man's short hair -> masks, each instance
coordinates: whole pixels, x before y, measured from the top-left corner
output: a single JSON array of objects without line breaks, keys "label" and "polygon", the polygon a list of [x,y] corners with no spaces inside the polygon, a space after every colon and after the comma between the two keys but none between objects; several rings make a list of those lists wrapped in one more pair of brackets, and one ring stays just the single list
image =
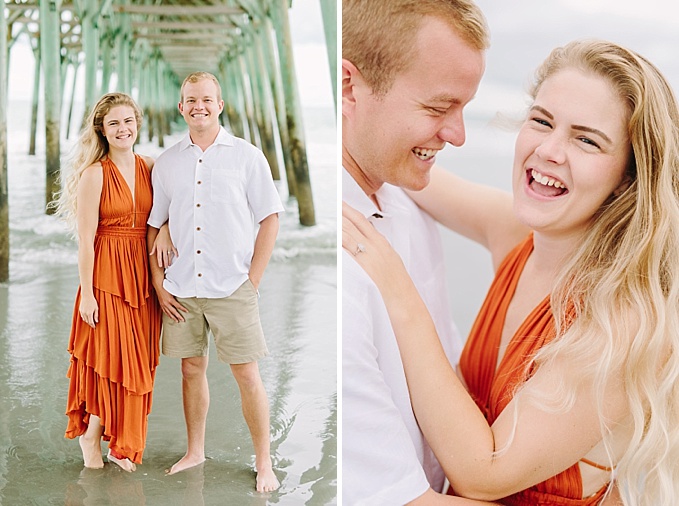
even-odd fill
[{"label": "man's short hair", "polygon": [[180,100],[183,104],[184,98],[184,88],[187,83],[194,83],[198,82],[202,80],[211,80],[215,84],[217,91],[217,97],[218,101],[222,101],[222,96],[221,87],[216,77],[212,74],[208,72],[201,71],[197,71],[190,74],[185,78],[182,84],[181,89],[180,96]]},{"label": "man's short hair", "polygon": [[427,16],[435,17],[450,25],[461,38],[472,47],[481,51],[488,48],[490,37],[485,19],[480,9],[470,0],[342,0],[342,57],[356,66],[375,94],[383,95],[390,89],[397,73],[404,71],[412,61],[415,46],[414,42],[423,19]]}]

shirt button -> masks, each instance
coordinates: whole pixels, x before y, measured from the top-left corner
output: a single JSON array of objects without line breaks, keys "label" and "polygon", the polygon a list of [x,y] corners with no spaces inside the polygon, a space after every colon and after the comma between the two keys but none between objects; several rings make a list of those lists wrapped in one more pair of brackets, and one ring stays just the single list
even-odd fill
[{"label": "shirt button", "polygon": [[201,254],[201,250],[197,250],[197,254]]},{"label": "shirt button", "polygon": [[202,273],[198,273],[197,277],[198,275],[198,277],[202,277]]},{"label": "shirt button", "polygon": [[196,230],[199,231],[201,230],[201,227],[196,227]]},{"label": "shirt button", "polygon": [[199,159],[199,163],[202,163],[202,159]]},{"label": "shirt button", "polygon": [[200,181],[197,181],[198,186],[199,185],[202,184],[202,181],[198,180]]},{"label": "shirt button", "polygon": [[201,207],[201,204],[199,203],[195,205],[197,206],[195,207]]}]

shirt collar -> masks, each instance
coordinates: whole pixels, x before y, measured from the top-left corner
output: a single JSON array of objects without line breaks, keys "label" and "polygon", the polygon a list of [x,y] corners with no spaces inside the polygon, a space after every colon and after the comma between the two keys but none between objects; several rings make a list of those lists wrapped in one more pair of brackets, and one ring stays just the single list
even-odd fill
[{"label": "shirt collar", "polygon": [[363,190],[360,186],[344,167],[342,173],[342,188],[343,200],[362,214],[368,218],[380,218],[386,215],[385,211],[379,209],[375,203]]},{"label": "shirt collar", "polygon": [[[218,134],[213,144],[211,145],[216,145],[233,146],[235,142],[235,137],[228,133],[221,125]],[[182,151],[194,145],[191,140],[189,131],[187,132],[180,142],[179,150]]]}]

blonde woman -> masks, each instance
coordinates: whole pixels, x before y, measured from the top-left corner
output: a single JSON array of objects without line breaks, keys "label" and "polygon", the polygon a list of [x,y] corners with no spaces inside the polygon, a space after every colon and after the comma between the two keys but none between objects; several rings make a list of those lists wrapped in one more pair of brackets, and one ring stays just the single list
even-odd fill
[{"label": "blonde woman", "polygon": [[343,245],[369,274],[383,295],[397,338],[416,416],[457,494],[512,505],[599,505],[615,479],[625,505],[673,506],[679,499],[679,206],[679,115],[673,92],[657,69],[637,53],[604,41],[576,41],[553,51],[537,72],[530,109],[517,137],[513,173],[513,197],[434,170],[430,187],[413,198],[441,222],[489,248],[497,274],[461,356],[460,370],[469,393],[445,360],[426,309],[390,246],[358,212],[344,207]]},{"label": "blonde woman", "polygon": [[58,211],[77,232],[80,286],[77,293],[68,349],[71,357],[68,375],[70,382],[67,405],[68,424],[65,437],[79,439],[85,466],[89,468],[103,468],[100,440],[108,441],[108,459],[127,471],[133,471],[142,460],[147,430],[147,418],[151,408],[153,382],[159,357],[160,310],[150,282],[146,241],[146,221],[152,205],[151,170],[155,160],[134,153],[133,148],[142,120],[141,110],[130,96],[120,93],[110,93],[103,96],[94,107],[81,134],[72,165],[59,200]]}]

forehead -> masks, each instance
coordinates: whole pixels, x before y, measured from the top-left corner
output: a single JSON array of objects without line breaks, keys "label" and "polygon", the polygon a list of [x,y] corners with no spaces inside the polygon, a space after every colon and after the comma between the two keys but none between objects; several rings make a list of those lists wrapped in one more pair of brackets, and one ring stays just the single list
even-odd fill
[{"label": "forehead", "polygon": [[408,88],[419,99],[466,103],[474,97],[485,68],[485,52],[471,46],[448,24],[434,17],[427,17],[422,22],[418,31],[410,63],[406,69],[397,75],[394,84],[404,89]]},{"label": "forehead", "polygon": [[217,86],[212,80],[208,79],[202,79],[196,82],[189,82],[185,83],[184,88],[184,96],[187,97],[210,96],[217,97]]},{"label": "forehead", "polygon": [[135,113],[134,109],[130,106],[126,105],[119,105],[112,107],[104,117],[104,121],[115,119],[121,119],[131,117],[135,117]]},{"label": "forehead", "polygon": [[540,87],[535,99],[535,104],[544,107],[553,114],[560,115],[562,119],[574,124],[583,125],[604,130],[608,134],[626,136],[629,115],[626,104],[613,85],[607,78],[573,68],[568,68],[559,71],[546,79]]}]

